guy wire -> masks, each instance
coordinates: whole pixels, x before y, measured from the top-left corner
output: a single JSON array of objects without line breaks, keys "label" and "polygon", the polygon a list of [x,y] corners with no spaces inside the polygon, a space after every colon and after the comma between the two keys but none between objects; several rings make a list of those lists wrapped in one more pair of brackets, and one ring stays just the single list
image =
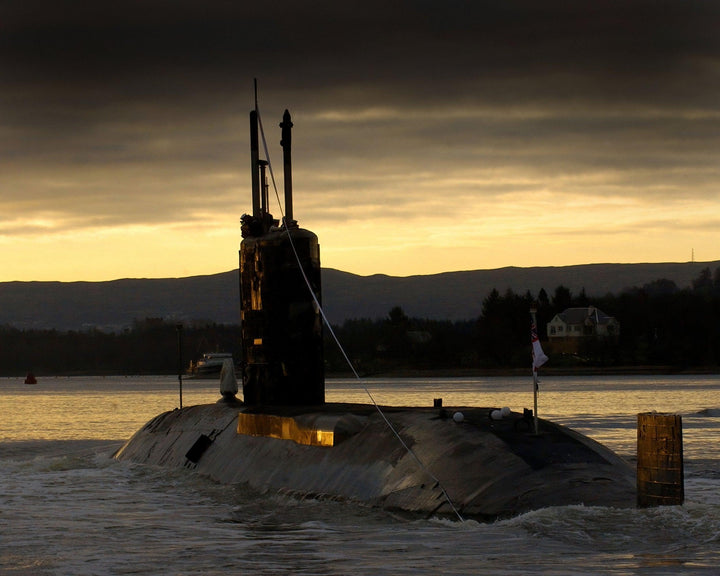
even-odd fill
[{"label": "guy wire", "polygon": [[462,523],[464,519],[452,501],[439,479],[428,469],[411,448],[404,441],[382,410],[356,370],[339,340],[326,316],[323,308],[317,298],[303,267],[294,243],[290,229],[286,221],[275,180],[260,113],[256,96],[255,109],[257,114],[260,133],[273,187],[280,212],[282,216],[281,220],[285,225],[293,252],[307,288],[320,314],[334,341],[352,372],[355,378],[363,385],[363,389],[370,399],[373,405],[394,435],[405,449],[418,464],[423,471],[433,480],[440,489],[445,499],[456,516]]}]

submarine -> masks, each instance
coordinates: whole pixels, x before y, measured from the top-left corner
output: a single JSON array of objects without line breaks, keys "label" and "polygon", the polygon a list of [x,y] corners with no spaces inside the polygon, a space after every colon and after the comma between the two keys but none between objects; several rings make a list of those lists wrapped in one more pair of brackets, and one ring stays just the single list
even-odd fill
[{"label": "submarine", "polygon": [[298,226],[292,204],[291,116],[286,109],[281,123],[284,176],[284,216],[277,220],[270,214],[267,175],[269,160],[259,159],[259,115],[257,107],[250,114],[252,213],[242,215],[239,260],[242,401],[231,364],[221,377],[220,398],[216,403],[183,407],[157,415],[134,434],[114,456],[118,460],[156,466],[184,468],[229,485],[247,485],[260,492],[346,501],[406,513],[487,520],[510,516],[545,507],[570,505],[632,507],[636,504],[636,480],[634,467],[606,447],[575,430],[535,416],[530,409],[519,413],[507,408],[435,405],[426,407],[378,406],[373,399],[367,404],[326,402],[322,331],[329,328],[322,309],[320,248],[317,235]]}]

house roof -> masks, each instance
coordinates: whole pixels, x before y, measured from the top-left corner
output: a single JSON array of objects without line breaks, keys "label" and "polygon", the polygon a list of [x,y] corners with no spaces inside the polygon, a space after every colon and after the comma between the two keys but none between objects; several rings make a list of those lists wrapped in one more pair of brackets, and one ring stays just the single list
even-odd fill
[{"label": "house roof", "polygon": [[573,325],[584,324],[588,319],[592,322],[598,325],[602,325],[607,324],[615,319],[613,317],[609,316],[596,307],[591,306],[589,307],[578,307],[568,308],[555,316],[568,325]]}]

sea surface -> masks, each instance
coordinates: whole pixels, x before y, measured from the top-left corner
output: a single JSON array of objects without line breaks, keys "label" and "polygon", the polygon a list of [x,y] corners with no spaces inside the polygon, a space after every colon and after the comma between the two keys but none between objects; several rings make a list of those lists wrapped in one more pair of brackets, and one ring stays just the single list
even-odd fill
[{"label": "sea surface", "polygon": [[[403,516],[347,502],[333,502],[257,493],[245,486],[223,486],[188,470],[170,470],[112,460],[112,453],[153,415],[179,406],[177,377],[118,377],[40,378],[37,385],[25,385],[22,379],[0,378],[0,575],[402,575],[671,574],[719,574],[720,559],[720,375],[664,377],[542,377],[538,402],[538,414],[590,435],[633,462],[635,455],[637,413],[655,411],[682,415],[685,459],[685,505],[633,510],[577,506],[548,508],[493,522]],[[515,410],[533,406],[532,378],[462,378],[454,379],[329,380],[327,401],[369,402],[369,392],[378,404],[431,406],[434,398],[442,398],[444,406],[508,406]],[[216,381],[183,381],[183,405],[216,402],[218,395]]]}]

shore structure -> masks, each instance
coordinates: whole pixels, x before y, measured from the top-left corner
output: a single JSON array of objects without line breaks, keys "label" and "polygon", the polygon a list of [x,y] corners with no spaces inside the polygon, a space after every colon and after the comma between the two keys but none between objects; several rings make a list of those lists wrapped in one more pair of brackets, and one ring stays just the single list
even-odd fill
[{"label": "shore structure", "polygon": [[364,404],[326,403],[323,352],[323,324],[319,243],[316,235],[299,227],[293,216],[291,164],[291,118],[287,110],[281,123],[285,184],[284,218],[276,221],[270,213],[266,171],[270,163],[259,158],[258,114],[256,109],[250,113],[251,136],[252,214],[243,215],[240,255],[240,285],[242,336],[242,402],[226,390],[217,403],[188,407],[159,414],[138,431],[114,456],[119,459],[155,465],[189,468],[227,484],[245,484],[264,492],[346,500],[405,512],[484,519],[504,517],[544,507],[576,504],[623,507],[636,505],[635,470],[615,453],[584,435],[540,418],[535,429],[533,411],[513,412],[509,408],[457,406],[399,407]]}]

